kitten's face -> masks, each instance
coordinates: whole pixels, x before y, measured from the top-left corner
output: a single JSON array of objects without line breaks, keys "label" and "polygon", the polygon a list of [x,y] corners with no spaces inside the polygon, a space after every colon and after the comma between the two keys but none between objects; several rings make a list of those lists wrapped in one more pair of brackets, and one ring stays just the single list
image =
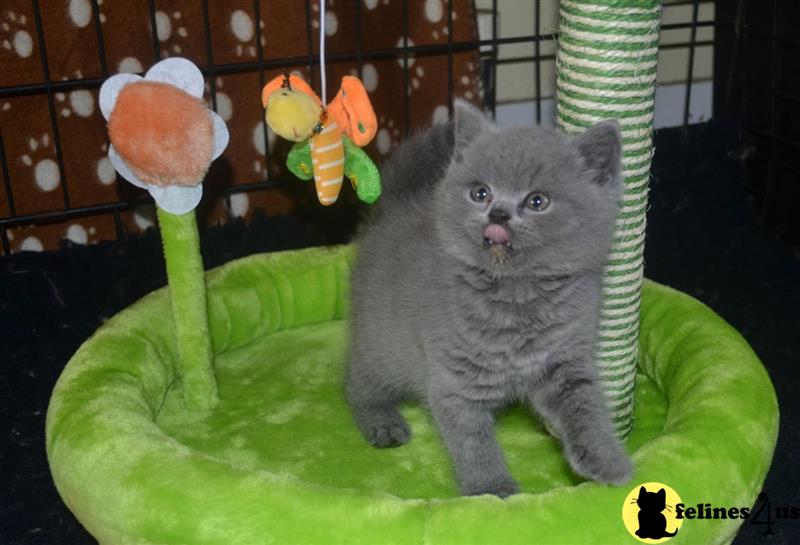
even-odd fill
[{"label": "kitten's face", "polygon": [[[463,140],[459,143],[458,117],[456,123],[456,148],[453,161],[437,196],[437,231],[445,251],[465,264],[488,272],[495,277],[517,276],[534,273],[546,276],[567,274],[602,266],[606,256],[617,208],[620,186],[616,172],[619,164],[613,164],[613,172],[605,173],[591,167],[592,158],[587,159],[578,142],[559,133],[539,128],[494,130],[486,121],[478,124],[477,134],[465,145]],[[462,130],[476,130],[474,122],[471,127],[463,126]]]}]

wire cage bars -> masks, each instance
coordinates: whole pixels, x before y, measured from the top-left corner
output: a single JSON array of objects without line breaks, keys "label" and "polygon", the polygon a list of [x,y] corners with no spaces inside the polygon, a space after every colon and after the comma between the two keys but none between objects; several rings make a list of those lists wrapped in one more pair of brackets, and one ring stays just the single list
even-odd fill
[{"label": "wire cage bars", "polygon": [[[433,57],[446,59],[448,113],[458,89],[454,79],[454,57],[463,52],[479,52],[484,107],[496,115],[498,104],[498,68],[515,70],[526,65],[533,68],[533,105],[537,124],[546,121],[542,106],[546,73],[555,59],[552,45],[558,37],[554,28],[543,26],[543,11],[554,8],[555,0],[529,0],[533,32],[512,36],[504,35],[500,26],[500,16],[510,0],[478,1],[474,13],[490,22],[487,32],[469,39],[458,39],[454,30],[457,0],[438,0],[446,30],[441,43],[413,44],[409,38],[412,11],[424,9],[422,0],[390,0],[400,6],[403,39],[393,47],[368,48],[364,46],[365,34],[374,31],[364,25],[365,12],[378,2],[353,0],[354,47],[328,53],[330,63],[351,63],[362,76],[365,63],[393,59],[403,66],[403,102],[395,107],[400,109],[405,133],[412,127],[412,65],[414,58]],[[84,0],[90,9],[87,24],[92,28],[99,58],[99,76],[56,79],[51,72],[43,20],[48,10],[64,8],[60,5],[31,0],[35,49],[41,68],[40,82],[0,87],[0,100],[25,97],[45,97],[59,184],[58,205],[21,212],[15,202],[15,191],[9,167],[10,156],[4,143],[8,139],[7,127],[0,126],[0,166],[3,176],[3,189],[0,194],[0,239],[4,256],[13,252],[8,231],[21,226],[56,224],[87,216],[111,216],[117,238],[128,236],[120,214],[151,201],[147,195],[121,196],[112,201],[98,204],[77,204],[70,191],[80,180],[69,179],[70,165],[64,153],[57,97],[78,89],[96,90],[113,71],[109,67],[102,0]],[[317,84],[314,12],[318,12],[318,0],[303,0],[304,28],[294,35],[305,43],[305,53],[286,56],[270,55],[263,39],[255,39],[255,59],[238,62],[221,62],[215,51],[213,34],[216,30],[209,16],[214,5],[207,0],[197,0],[193,9],[199,10],[202,22],[206,62],[201,68],[209,83],[211,106],[219,111],[217,87],[218,75],[257,74],[260,84],[264,84],[270,71],[305,68],[313,86]],[[665,21],[661,28],[662,33],[673,31],[689,34],[688,41],[682,40],[660,45],[660,51],[678,50],[687,51],[683,123],[688,125],[695,72],[695,50],[714,45],[714,40],[697,40],[698,29],[718,26],[713,18],[700,19],[701,6],[714,4],[711,0],[665,1]],[[232,195],[279,187],[288,182],[285,176],[271,176],[273,159],[271,155],[267,127],[261,124],[266,169],[261,179],[245,183],[217,185],[206,192],[209,196],[229,199]],[[140,0],[146,2],[149,24],[146,31],[152,44],[152,63],[160,60],[165,54],[159,39],[158,10],[170,2],[151,0]],[[250,9],[256,21],[261,21],[265,7],[278,0],[253,0]],[[529,47],[530,55],[504,55],[502,48],[521,44]],[[666,19],[668,13],[679,10],[691,16],[672,23]]]}]

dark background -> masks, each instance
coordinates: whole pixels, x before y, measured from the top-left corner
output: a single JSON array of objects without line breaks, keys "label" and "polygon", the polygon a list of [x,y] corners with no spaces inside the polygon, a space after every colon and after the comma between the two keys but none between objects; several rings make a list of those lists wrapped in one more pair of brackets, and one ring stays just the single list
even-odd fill
[{"label": "dark background", "polygon": [[[800,450],[800,400],[796,394],[800,381],[796,355],[800,353],[800,194],[800,108],[800,42],[794,37],[800,21],[800,7],[788,0],[720,0],[716,2],[714,121],[662,130],[656,134],[645,259],[647,276],[698,297],[741,331],[762,360],[775,385],[782,415],[776,453],[764,487],[772,506],[800,506],[800,474],[797,470]],[[77,348],[103,321],[148,292],[165,284],[165,272],[157,232],[89,246],[68,245],[56,252],[14,254],[0,259],[0,480],[0,545],[95,543],[65,507],[53,487],[44,452],[44,419],[50,392],[63,367]],[[317,215],[267,217],[257,214],[247,226],[242,221],[202,231],[202,251],[207,268],[251,253],[349,241],[361,211],[351,205]],[[800,542],[800,520],[776,521],[768,535],[763,527],[744,523],[735,544],[787,544]],[[492,60],[483,72],[491,89]]]}]

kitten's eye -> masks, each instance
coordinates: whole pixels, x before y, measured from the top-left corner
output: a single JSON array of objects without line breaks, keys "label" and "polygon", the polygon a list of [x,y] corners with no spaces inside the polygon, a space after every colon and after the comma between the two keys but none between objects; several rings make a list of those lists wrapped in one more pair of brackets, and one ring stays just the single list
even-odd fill
[{"label": "kitten's eye", "polygon": [[529,209],[537,212],[541,212],[548,208],[550,201],[546,194],[538,192],[533,192],[526,197],[525,205]]},{"label": "kitten's eye", "polygon": [[480,203],[491,202],[491,190],[488,186],[482,185],[477,185],[471,189],[470,194],[471,199],[476,202]]}]

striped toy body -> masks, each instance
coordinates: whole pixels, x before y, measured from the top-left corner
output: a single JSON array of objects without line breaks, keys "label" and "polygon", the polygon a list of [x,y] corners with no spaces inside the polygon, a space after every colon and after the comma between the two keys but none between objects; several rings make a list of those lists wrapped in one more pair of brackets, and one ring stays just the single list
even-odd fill
[{"label": "striped toy body", "polygon": [[315,183],[319,201],[326,206],[333,204],[337,200],[342,184],[344,172],[345,152],[342,139],[342,133],[336,122],[331,122],[323,128],[321,132],[311,138],[310,147]]}]

